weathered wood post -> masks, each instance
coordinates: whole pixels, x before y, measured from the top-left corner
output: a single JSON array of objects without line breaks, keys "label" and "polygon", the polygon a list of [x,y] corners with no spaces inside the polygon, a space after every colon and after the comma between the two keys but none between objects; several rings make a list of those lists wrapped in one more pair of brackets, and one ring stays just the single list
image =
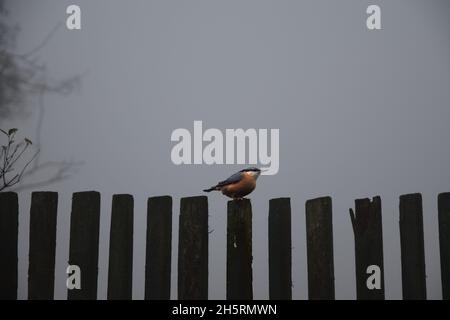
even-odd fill
[{"label": "weathered wood post", "polygon": [[252,281],[252,211],[250,199],[245,199],[241,200],[228,201],[227,216],[227,299],[230,300],[236,299],[241,300],[249,300],[253,299]]},{"label": "weathered wood post", "polygon": [[93,300],[97,299],[98,254],[98,243],[100,224],[100,193],[93,191],[86,192],[77,192],[73,194],[72,201],[72,212],[70,218],[70,237],[69,260],[69,265],[74,265],[79,266],[81,274],[81,289],[68,289],[67,300]]},{"label": "weathered wood post", "polygon": [[307,244],[308,276],[308,291],[309,299],[335,300],[334,275],[333,244],[332,215],[332,201],[330,197],[323,197],[306,201],[306,222]]},{"label": "weathered wood post", "polygon": [[69,265],[75,265],[79,267],[81,272],[81,289],[68,289],[68,300],[95,300],[97,297],[98,257],[99,232],[100,216],[100,193],[92,191],[88,192],[78,192],[73,194],[70,228],[70,232]]},{"label": "weathered wood post", "polygon": [[291,242],[291,211],[290,198],[278,198],[269,200],[269,215],[268,224],[269,246],[269,297],[271,300],[276,299],[292,300],[292,272],[291,265],[292,261],[291,256],[291,251],[292,247]]},{"label": "weathered wood post", "polygon": [[410,194],[400,196],[400,231],[401,249],[402,277],[403,299],[412,299],[417,300],[422,299],[426,299],[426,277],[425,268],[424,245],[423,220],[422,207],[422,198],[420,193]]},{"label": "weathered wood post", "polygon": [[54,296],[55,255],[58,195],[56,192],[33,192],[32,196],[30,214],[29,254],[28,285],[28,299],[52,300]]},{"label": "weathered wood post", "polygon": [[0,300],[17,300],[18,275],[18,197],[16,193],[12,192],[0,192],[0,276]]},{"label": "weathered wood post", "polygon": [[172,198],[169,196],[160,196],[158,197],[152,197],[148,199],[147,214],[147,230],[146,253],[145,282],[145,300],[166,300],[170,299],[171,256],[172,226]]},{"label": "weathered wood post", "polygon": [[179,222],[178,270],[178,299],[208,299],[208,203],[206,195],[196,197],[181,198]]},{"label": "weathered wood post", "polygon": [[[385,299],[384,278],[383,251],[382,225],[381,204],[381,200],[379,196],[375,196],[371,202],[370,199],[359,199],[355,200],[355,209],[356,215],[350,208],[350,216],[354,232],[355,246],[355,261],[356,279],[357,299],[362,300],[381,300]],[[372,287],[368,288],[368,278],[373,274],[373,283],[371,282]],[[375,270],[367,269],[371,266],[375,266]],[[376,282],[379,278],[379,283]],[[379,269],[378,277],[377,273]]]},{"label": "weathered wood post", "polygon": [[109,258],[108,279],[108,285],[107,298],[110,300],[128,300],[132,299],[132,282],[133,260],[133,245],[134,201],[132,196],[127,194],[121,194],[117,195],[113,195],[110,234]]},{"label": "weathered wood post", "polygon": [[440,255],[441,270],[441,274],[442,290],[443,299],[450,300],[450,193],[441,193],[438,197],[438,209],[439,231]]}]

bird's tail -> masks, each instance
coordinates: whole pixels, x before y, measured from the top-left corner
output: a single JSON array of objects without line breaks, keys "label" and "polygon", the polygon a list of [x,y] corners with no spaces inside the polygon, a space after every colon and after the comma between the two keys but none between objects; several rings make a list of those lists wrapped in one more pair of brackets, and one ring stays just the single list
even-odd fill
[{"label": "bird's tail", "polygon": [[203,191],[205,192],[209,192],[217,190],[219,190],[217,186],[214,186],[208,189],[204,189]]}]

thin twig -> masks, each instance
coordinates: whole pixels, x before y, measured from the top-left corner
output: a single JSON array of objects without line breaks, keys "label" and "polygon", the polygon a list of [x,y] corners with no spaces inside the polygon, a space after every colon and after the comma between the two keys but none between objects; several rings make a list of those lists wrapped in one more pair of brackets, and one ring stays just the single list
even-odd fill
[{"label": "thin twig", "polygon": [[35,47],[35,48],[24,54],[19,55],[24,58],[30,57],[31,56],[35,53],[37,52],[45,46],[50,40],[59,28],[61,27],[62,23],[60,22],[58,22],[53,28],[42,41],[42,42]]}]

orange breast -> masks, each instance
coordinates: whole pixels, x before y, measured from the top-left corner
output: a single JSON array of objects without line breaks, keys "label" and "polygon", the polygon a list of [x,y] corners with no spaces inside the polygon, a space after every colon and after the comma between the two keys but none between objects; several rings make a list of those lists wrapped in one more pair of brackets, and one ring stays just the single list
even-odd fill
[{"label": "orange breast", "polygon": [[256,187],[256,183],[254,179],[246,174],[244,174],[242,179],[238,182],[237,183],[225,186],[222,189],[222,193],[227,196],[231,198],[241,198],[247,195],[252,192],[255,188]]}]

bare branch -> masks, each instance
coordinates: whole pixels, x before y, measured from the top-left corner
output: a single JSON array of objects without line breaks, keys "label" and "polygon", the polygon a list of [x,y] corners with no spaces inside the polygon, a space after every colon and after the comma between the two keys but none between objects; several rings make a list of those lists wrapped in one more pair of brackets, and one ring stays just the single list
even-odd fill
[{"label": "bare branch", "polygon": [[50,185],[54,183],[59,182],[70,177],[72,173],[75,173],[78,167],[84,163],[82,162],[69,161],[65,161],[59,162],[50,161],[41,164],[36,168],[32,168],[24,173],[23,177],[29,177],[43,171],[45,169],[52,168],[56,168],[56,172],[46,179],[35,182],[24,184],[22,184],[17,187],[13,188],[15,192],[37,188]]},{"label": "bare branch", "polygon": [[19,175],[18,182],[19,182],[23,175],[25,171],[32,161],[36,158],[39,153],[39,149],[33,156],[25,165]]},{"label": "bare branch", "polygon": [[[35,146],[31,147],[27,139],[19,143],[14,140],[15,132],[11,133],[0,129],[0,132],[7,136],[7,142],[0,150],[0,191],[13,186],[17,190],[21,190],[44,185],[65,179],[78,164],[72,161],[57,161],[40,163],[41,135],[44,119],[45,111],[44,94],[49,93],[54,93],[62,95],[66,95],[71,93],[80,86],[83,73],[63,79],[53,79],[48,76],[46,65],[41,62],[37,53],[49,43],[61,27],[62,22],[55,25],[40,43],[29,51],[22,54],[14,52],[13,48],[19,29],[13,26],[7,25],[1,17],[7,13],[0,0],[0,121],[3,117],[14,115],[18,110],[22,111],[26,107],[27,99],[36,95],[40,101],[37,105],[38,119],[35,141]],[[33,175],[37,175],[50,168],[54,171],[48,178],[26,185],[20,182],[25,179],[29,179]],[[28,161],[28,151],[38,149]]]},{"label": "bare branch", "polygon": [[22,141],[16,143],[14,138],[18,129],[10,129],[7,131],[1,130],[1,132],[5,133],[7,137],[7,141],[6,145],[1,146],[0,169],[0,178],[2,182],[0,185],[0,191],[15,185],[20,182],[23,175],[30,164],[35,160],[39,150],[27,161],[18,174],[16,174],[11,177],[12,172],[16,170],[14,167],[18,161],[22,159],[25,152],[31,144],[26,141],[30,141],[26,138]]},{"label": "bare branch", "polygon": [[[24,107],[28,96],[43,93],[53,93],[65,95],[70,93],[79,86],[82,74],[77,75],[60,80],[53,80],[48,77],[46,73],[46,65],[40,62],[36,54],[49,43],[61,26],[62,22],[56,24],[39,44],[29,51],[22,54],[13,52],[9,47],[13,46],[17,31],[12,27],[7,25],[0,20],[0,39],[0,118],[11,115],[20,107]],[[6,38],[11,39],[9,42]]]},{"label": "bare branch", "polygon": [[59,28],[61,27],[62,23],[60,22],[59,21],[42,41],[40,44],[39,44],[33,49],[26,53],[21,55],[24,58],[30,57],[31,56],[40,50],[48,43]]}]

